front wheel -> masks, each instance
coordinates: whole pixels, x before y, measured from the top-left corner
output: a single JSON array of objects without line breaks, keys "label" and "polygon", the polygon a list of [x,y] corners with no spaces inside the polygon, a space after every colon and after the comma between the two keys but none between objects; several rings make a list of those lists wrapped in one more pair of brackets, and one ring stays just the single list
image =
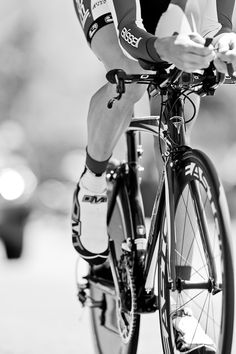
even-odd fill
[{"label": "front wheel", "polygon": [[[208,341],[214,353],[221,354],[231,354],[234,317],[234,281],[233,262],[228,211],[223,188],[209,159],[201,152],[192,150],[183,155],[179,164],[176,168],[174,203],[174,213],[175,245],[168,246],[166,215],[163,216],[159,253],[159,267],[158,273],[160,317],[160,324],[164,354],[183,352],[182,343],[178,341],[178,333],[175,326],[177,317],[191,312],[194,318],[192,322],[195,327],[191,329],[191,336],[188,340],[190,348],[195,346],[200,339],[196,339],[196,335],[201,327],[204,340]],[[204,348],[200,348],[198,353],[207,353]],[[169,248],[174,247],[170,253]],[[169,253],[175,256],[169,257]]]}]

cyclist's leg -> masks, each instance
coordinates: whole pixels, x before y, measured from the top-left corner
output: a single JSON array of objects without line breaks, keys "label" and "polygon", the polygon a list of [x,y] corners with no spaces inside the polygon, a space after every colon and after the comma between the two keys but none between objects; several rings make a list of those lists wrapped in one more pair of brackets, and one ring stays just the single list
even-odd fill
[{"label": "cyclist's leg", "polygon": [[[108,160],[119,138],[129,124],[132,114],[134,103],[138,101],[145,91],[145,87],[134,85],[130,85],[121,101],[115,102],[112,109],[107,109],[107,104],[110,99],[117,95],[114,85],[107,83],[93,95],[91,100],[88,115],[88,138],[86,164],[86,168],[85,172],[81,178],[74,195],[74,203],[72,219],[73,233],[73,243],[76,249],[81,255],[92,263],[99,262],[107,257],[107,244],[108,240],[106,230],[106,210],[107,206],[105,190],[106,188],[105,171]],[[91,5],[91,0],[84,0],[82,4],[74,0],[75,7],[87,39],[91,38],[91,48],[95,54],[103,64],[106,70],[117,68],[121,68],[128,72],[140,72],[141,70],[137,62],[126,57],[120,48],[111,15],[106,3],[99,5],[99,9]],[[97,253],[103,253],[102,257],[97,257]],[[102,252],[106,249],[106,253]]]},{"label": "cyclist's leg", "polygon": [[[109,158],[118,140],[129,124],[132,115],[134,103],[135,103],[141,98],[144,93],[146,88],[142,85],[128,85],[126,88],[126,92],[122,97],[122,99],[114,104],[112,109],[107,109],[107,103],[109,99],[117,95],[115,86],[107,82],[91,99],[88,117],[88,150],[90,155],[97,160],[104,160]],[[140,73],[142,70],[137,62],[125,56],[119,45],[115,29],[113,23],[100,30],[94,38],[92,44],[92,49],[97,56],[103,63],[107,71],[116,68],[124,69],[128,73]]]},{"label": "cyclist's leg", "polygon": [[[158,25],[159,27],[158,32],[159,36],[167,35],[171,35],[175,32],[183,33],[190,33],[196,30],[200,34],[204,37],[212,37],[220,30],[221,26],[218,21],[216,0],[171,0],[168,11],[163,14],[160,20]],[[167,28],[165,25],[166,20],[166,16],[169,20]]]}]

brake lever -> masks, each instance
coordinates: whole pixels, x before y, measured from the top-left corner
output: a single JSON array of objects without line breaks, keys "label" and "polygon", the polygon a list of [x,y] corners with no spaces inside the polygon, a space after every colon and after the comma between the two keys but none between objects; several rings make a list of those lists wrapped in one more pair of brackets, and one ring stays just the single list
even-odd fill
[{"label": "brake lever", "polygon": [[[227,66],[227,70],[228,74],[234,82],[235,84],[236,82],[236,76],[234,74],[235,71],[233,66],[232,63],[229,63],[225,62],[226,66]],[[214,38],[208,37],[207,36],[204,46],[207,47],[212,43],[213,39]]]},{"label": "brake lever", "polygon": [[113,103],[116,101],[120,100],[122,96],[125,92],[125,83],[124,81],[126,73],[123,70],[119,69],[115,69],[110,71],[106,74],[106,77],[107,79],[110,83],[115,84],[116,84],[116,91],[118,94],[118,95],[108,101],[107,105],[108,109],[111,109],[113,107]]}]

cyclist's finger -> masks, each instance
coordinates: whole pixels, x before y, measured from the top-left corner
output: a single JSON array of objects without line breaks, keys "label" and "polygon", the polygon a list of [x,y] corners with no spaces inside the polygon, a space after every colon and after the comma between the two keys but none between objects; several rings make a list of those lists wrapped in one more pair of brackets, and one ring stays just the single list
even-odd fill
[{"label": "cyclist's finger", "polygon": [[178,46],[182,47],[182,50],[186,52],[187,51],[200,55],[205,56],[210,55],[213,51],[213,46],[206,47],[204,46],[205,40],[204,38],[197,34],[186,35],[184,34],[180,34],[176,37],[175,41],[175,45]]},{"label": "cyclist's finger", "polygon": [[192,41],[196,43],[200,44],[206,48],[209,48],[207,49],[209,50],[204,52],[208,53],[206,52],[210,51],[209,52],[213,51],[214,50],[214,46],[210,43],[212,43],[212,38],[204,38],[198,34],[196,34],[194,33],[189,36]]},{"label": "cyclist's finger", "polygon": [[198,44],[194,43],[190,43],[187,47],[185,46],[183,46],[182,50],[183,52],[198,56],[204,58],[211,61],[214,59],[215,55],[214,50],[211,49],[206,47],[200,46]]},{"label": "cyclist's finger", "polygon": [[235,50],[235,42],[231,40],[230,41],[228,37],[222,37],[217,43],[215,49],[216,49],[218,53],[227,53],[228,51]]},{"label": "cyclist's finger", "polygon": [[217,71],[222,73],[227,74],[227,67],[226,63],[222,61],[217,57],[214,61],[214,65],[217,70]]},{"label": "cyclist's finger", "polygon": [[175,43],[177,45],[182,45],[186,46],[186,47],[191,45],[196,47],[197,48],[204,48],[204,42],[196,40],[197,41],[192,40],[193,36],[191,39],[190,36],[191,35],[182,34],[178,34],[180,35],[176,36]]},{"label": "cyclist's finger", "polygon": [[191,53],[204,57],[208,57],[211,58],[212,61],[215,55],[213,46],[210,45],[210,47],[204,47],[204,46],[197,44],[199,43],[193,43],[193,42],[188,46],[188,50],[190,54]]},{"label": "cyclist's finger", "polygon": [[225,53],[218,53],[217,56],[220,60],[227,63],[231,63],[236,61],[236,50],[230,50]]},{"label": "cyclist's finger", "polygon": [[204,46],[205,42],[205,39],[199,34],[197,33],[193,33],[189,35],[189,38],[196,43],[198,43]]},{"label": "cyclist's finger", "polygon": [[199,65],[200,65],[201,68],[209,66],[209,63],[213,61],[215,58],[215,54],[213,51],[209,53],[207,53],[199,51],[194,50],[194,48],[190,48],[187,54],[186,55],[186,59]]},{"label": "cyclist's finger", "polygon": [[211,60],[204,58],[206,57],[201,57],[197,55],[188,53],[188,54],[183,55],[182,60],[182,61],[178,63],[180,68],[185,71],[188,72],[192,72],[199,69],[203,69],[209,67]]}]

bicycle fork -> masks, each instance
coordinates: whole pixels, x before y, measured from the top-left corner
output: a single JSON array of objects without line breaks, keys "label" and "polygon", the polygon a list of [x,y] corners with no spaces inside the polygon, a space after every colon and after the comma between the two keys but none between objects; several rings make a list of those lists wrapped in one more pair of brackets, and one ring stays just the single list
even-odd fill
[{"label": "bicycle fork", "polygon": [[[169,282],[174,289],[174,284],[173,279],[176,279],[176,271],[174,263],[170,261],[173,259],[174,261],[175,243],[174,210],[173,186],[174,180],[172,166],[167,163],[163,172],[162,178],[154,205],[152,214],[150,231],[149,232],[146,260],[144,275],[145,281],[144,289],[148,293],[152,292],[155,286],[156,269],[158,262],[158,257],[161,257],[162,252],[166,263],[166,255],[167,257],[167,265],[169,277]],[[158,241],[159,237],[163,237],[163,249],[159,251],[159,243]]]}]

